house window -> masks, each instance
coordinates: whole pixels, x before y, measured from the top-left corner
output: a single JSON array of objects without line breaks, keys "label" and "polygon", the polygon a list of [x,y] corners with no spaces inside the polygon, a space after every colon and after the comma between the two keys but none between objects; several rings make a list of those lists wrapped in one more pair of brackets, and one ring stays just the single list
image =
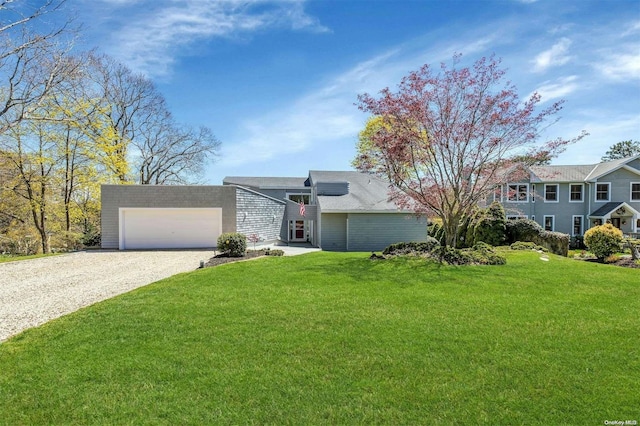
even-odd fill
[{"label": "house window", "polygon": [[558,202],[558,185],[556,184],[545,184],[544,188],[545,190],[545,202]]},{"label": "house window", "polygon": [[636,201],[640,201],[640,183],[636,182],[632,182],[631,185],[631,200]]},{"label": "house window", "polygon": [[495,187],[493,193],[493,201],[502,202],[502,187],[501,185]]},{"label": "house window", "polygon": [[534,203],[535,203],[536,195],[536,188],[535,184],[532,184],[531,187],[531,202]]},{"label": "house window", "polygon": [[511,215],[507,216],[507,218],[508,220],[512,220],[527,219],[527,216],[525,215]]},{"label": "house window", "polygon": [[596,201],[610,201],[610,183],[597,183],[596,186]]},{"label": "house window", "polygon": [[570,202],[582,202],[583,200],[583,184],[570,184]]},{"label": "house window", "polygon": [[593,226],[601,226],[603,223],[602,219],[593,219]]},{"label": "house window", "polygon": [[508,201],[515,202],[528,202],[528,184],[508,184]]},{"label": "house window", "polygon": [[573,216],[573,221],[572,219],[573,224],[572,233],[573,236],[582,235],[583,233],[583,216]]},{"label": "house window", "polygon": [[549,216],[545,215],[544,218],[544,229],[547,231],[554,231],[554,216],[552,215]]},{"label": "house window", "polygon": [[297,194],[287,194],[287,198],[292,201],[296,202],[298,204],[302,202],[303,204],[308,205],[310,204],[310,194],[304,194],[301,193]]}]

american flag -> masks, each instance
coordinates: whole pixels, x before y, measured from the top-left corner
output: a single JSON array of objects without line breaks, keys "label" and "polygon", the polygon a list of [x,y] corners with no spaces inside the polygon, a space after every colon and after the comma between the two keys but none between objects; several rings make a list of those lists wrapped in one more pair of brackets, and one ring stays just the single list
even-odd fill
[{"label": "american flag", "polygon": [[304,204],[305,203],[301,201],[299,205],[299,211],[300,215],[304,217],[305,215],[306,209]]}]

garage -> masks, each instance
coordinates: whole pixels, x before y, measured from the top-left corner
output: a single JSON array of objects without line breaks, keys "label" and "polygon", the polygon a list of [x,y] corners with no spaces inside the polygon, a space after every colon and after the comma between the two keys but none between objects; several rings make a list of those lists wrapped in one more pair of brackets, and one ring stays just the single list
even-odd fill
[{"label": "garage", "polygon": [[185,248],[207,248],[216,246],[218,237],[222,232],[222,208],[119,208],[119,249],[162,249]]}]

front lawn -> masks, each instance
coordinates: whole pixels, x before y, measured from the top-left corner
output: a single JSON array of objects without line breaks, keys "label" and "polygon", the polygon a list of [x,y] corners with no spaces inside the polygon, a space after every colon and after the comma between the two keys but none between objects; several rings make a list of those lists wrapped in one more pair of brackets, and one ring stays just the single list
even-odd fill
[{"label": "front lawn", "polygon": [[640,273],[636,270],[576,261],[551,255],[544,262],[536,252],[510,252],[505,266],[445,267],[407,259],[369,260],[367,253],[318,253],[294,257],[268,258],[219,266],[179,275],[107,301],[26,332],[0,345],[0,424],[478,424],[604,424],[605,420],[640,420],[638,380],[640,374]]}]

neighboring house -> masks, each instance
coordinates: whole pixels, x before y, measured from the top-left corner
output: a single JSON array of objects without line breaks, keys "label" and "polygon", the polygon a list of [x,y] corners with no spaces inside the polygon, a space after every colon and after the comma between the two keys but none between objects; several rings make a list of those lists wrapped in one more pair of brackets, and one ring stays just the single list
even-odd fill
[{"label": "neighboring house", "polygon": [[427,236],[426,219],[398,209],[393,202],[388,201],[388,183],[370,175],[354,172],[310,171],[307,178],[249,177],[226,177],[221,186],[102,185],[102,247],[125,249],[158,248],[194,248],[215,246],[219,235],[224,232],[239,232],[247,235],[256,234],[264,241],[279,241],[285,243],[307,243],[330,251],[366,251],[381,250],[390,244],[402,241],[424,241]]},{"label": "neighboring house", "polygon": [[554,166],[533,166],[529,168],[529,179],[513,182],[508,182],[499,189],[494,196],[494,200],[500,201],[504,207],[508,218],[526,218],[533,219],[547,230],[566,233],[572,236],[581,236],[590,227],[609,222],[627,234],[640,233],[640,156],[636,156],[592,165]]}]

